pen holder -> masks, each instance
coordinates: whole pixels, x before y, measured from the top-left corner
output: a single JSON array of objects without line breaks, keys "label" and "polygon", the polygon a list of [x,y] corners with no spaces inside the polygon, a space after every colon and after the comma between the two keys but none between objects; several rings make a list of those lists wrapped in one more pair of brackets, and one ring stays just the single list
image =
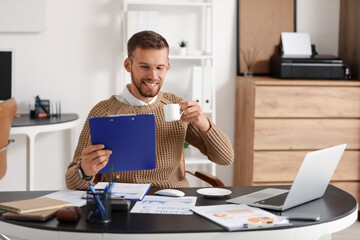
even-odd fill
[{"label": "pen holder", "polygon": [[40,105],[37,101],[32,107],[30,104],[30,117],[33,118],[49,118],[50,116],[50,101],[48,100],[41,100],[41,104]]},{"label": "pen holder", "polygon": [[95,192],[87,191],[87,209],[86,213],[87,217],[87,221],[91,222],[92,223],[107,223],[111,221],[111,192],[105,192],[102,190],[98,190]]}]

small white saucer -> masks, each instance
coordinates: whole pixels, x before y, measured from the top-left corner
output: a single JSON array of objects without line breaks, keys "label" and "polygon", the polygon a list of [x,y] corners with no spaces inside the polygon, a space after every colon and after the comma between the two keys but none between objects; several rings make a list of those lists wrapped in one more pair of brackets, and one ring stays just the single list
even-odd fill
[{"label": "small white saucer", "polygon": [[228,195],[232,193],[232,191],[224,188],[200,188],[202,189],[198,189],[197,192],[199,194],[208,197],[222,197]]}]

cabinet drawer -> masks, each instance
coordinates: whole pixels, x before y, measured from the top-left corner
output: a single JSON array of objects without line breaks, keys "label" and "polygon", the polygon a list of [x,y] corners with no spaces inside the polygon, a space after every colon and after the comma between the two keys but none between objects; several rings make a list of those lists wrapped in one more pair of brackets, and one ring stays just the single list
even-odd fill
[{"label": "cabinet drawer", "polygon": [[258,86],[255,91],[255,117],[294,117],[317,118],[331,117],[354,118],[360,117],[360,87],[325,87],[283,86]]},{"label": "cabinet drawer", "polygon": [[[253,182],[291,182],[294,180],[302,162],[307,152],[305,151],[275,151],[271,152],[264,151],[260,152],[255,152],[253,162]],[[332,181],[360,181],[360,151],[345,151],[333,176]]]},{"label": "cabinet drawer", "polygon": [[345,143],[348,144],[347,149],[360,149],[360,119],[256,119],[254,125],[254,150],[304,150],[319,149]]}]

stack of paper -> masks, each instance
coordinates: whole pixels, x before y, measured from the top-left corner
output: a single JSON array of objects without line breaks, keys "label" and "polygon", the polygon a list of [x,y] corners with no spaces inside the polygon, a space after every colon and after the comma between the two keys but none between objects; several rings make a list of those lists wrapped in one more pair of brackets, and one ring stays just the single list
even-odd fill
[{"label": "stack of paper", "polygon": [[301,57],[310,57],[312,54],[310,36],[308,33],[281,32],[281,36],[283,48],[283,56],[286,57],[294,57],[292,58]]},{"label": "stack of paper", "polygon": [[70,202],[72,206],[76,206],[81,207],[85,205],[86,205],[86,200],[82,198],[85,193],[86,195],[86,191],[70,190],[61,190],[42,196],[45,197],[60,200],[68,202]]},{"label": "stack of paper", "polygon": [[[114,186],[111,191],[111,198],[114,199],[124,199],[132,201],[141,201],[144,197],[151,187],[151,184],[145,184],[125,183],[114,183]],[[100,182],[95,185],[95,189],[105,189],[105,188],[108,184],[108,182]],[[83,197],[84,198],[86,198],[86,192]]]}]

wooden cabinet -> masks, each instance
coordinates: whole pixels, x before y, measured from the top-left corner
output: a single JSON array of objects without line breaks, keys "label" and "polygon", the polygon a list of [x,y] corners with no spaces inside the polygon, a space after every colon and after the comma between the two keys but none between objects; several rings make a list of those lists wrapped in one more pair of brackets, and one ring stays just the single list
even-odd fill
[{"label": "wooden cabinet", "polygon": [[236,102],[235,143],[234,185],[256,185],[279,184],[290,184],[295,178],[297,172],[307,152],[340,144],[347,143],[347,148],[332,179],[332,184],[348,191],[360,201],[360,81],[293,80],[283,80],[266,77],[237,77]]},{"label": "wooden cabinet", "polygon": [[351,65],[352,69],[352,75],[353,79],[360,79],[360,27],[359,29],[360,21],[359,15],[360,9],[360,1],[356,0],[344,0],[340,2],[340,14],[339,45],[339,57],[343,59],[345,63]]}]

